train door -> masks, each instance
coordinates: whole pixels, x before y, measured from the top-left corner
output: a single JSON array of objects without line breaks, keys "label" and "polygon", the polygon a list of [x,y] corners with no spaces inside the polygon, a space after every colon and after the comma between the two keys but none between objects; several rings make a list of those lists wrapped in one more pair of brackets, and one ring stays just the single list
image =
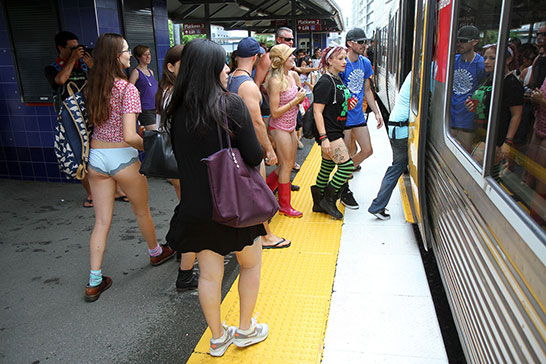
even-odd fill
[{"label": "train door", "polygon": [[408,141],[409,147],[409,167],[412,195],[415,209],[414,214],[420,229],[426,250],[430,239],[430,232],[426,230],[428,225],[424,223],[427,215],[424,188],[425,190],[425,173],[424,164],[426,147],[427,123],[429,99],[431,66],[430,57],[432,45],[431,26],[433,22],[434,12],[436,5],[436,1],[417,0],[416,3],[412,74],[412,83],[410,109],[410,128]]}]

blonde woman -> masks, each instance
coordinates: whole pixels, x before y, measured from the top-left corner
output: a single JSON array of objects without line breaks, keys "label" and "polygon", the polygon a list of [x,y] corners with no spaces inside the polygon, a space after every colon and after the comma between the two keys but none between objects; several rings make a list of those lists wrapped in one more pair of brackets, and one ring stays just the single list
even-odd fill
[{"label": "blonde woman", "polygon": [[295,66],[293,53],[295,49],[285,44],[278,44],[271,49],[270,54],[271,65],[266,81],[266,86],[269,96],[271,115],[269,123],[269,131],[275,145],[279,163],[278,167],[273,171],[267,179],[268,186],[273,190],[278,187],[279,204],[280,206],[279,213],[291,217],[301,218],[303,213],[291,207],[291,186],[290,177],[292,169],[295,163],[298,141],[295,130],[298,110],[298,105],[306,98],[306,92],[301,87],[300,79],[297,73],[290,70]]}]

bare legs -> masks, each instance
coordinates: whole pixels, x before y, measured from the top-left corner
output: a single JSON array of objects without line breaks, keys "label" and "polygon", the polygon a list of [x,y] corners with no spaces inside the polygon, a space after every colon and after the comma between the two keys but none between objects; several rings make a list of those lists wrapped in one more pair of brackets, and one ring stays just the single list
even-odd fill
[{"label": "bare legs", "polygon": [[[204,250],[196,254],[200,268],[200,274],[198,290],[200,303],[208,325],[211,329],[213,339],[217,339],[221,337],[224,331],[222,326],[220,308],[221,298],[221,286],[224,270],[224,257],[216,253],[209,250]],[[236,252],[237,259],[241,267],[239,280],[240,316],[239,328],[244,330],[250,327],[251,319],[255,306],[258,294],[261,268],[261,246],[258,238],[252,245],[246,247],[240,252]]]},{"label": "bare legs", "polygon": [[[354,163],[355,167],[360,165],[364,160],[373,154],[373,150],[371,145],[371,141],[369,133],[367,126],[366,126],[349,129],[344,131],[344,139],[345,143],[351,152],[351,157]],[[356,145],[354,150],[351,150],[351,138],[354,138],[360,147],[360,151],[356,153]]]},{"label": "bare legs", "polygon": [[277,129],[269,131],[275,143],[277,156],[279,161],[279,167],[277,167],[276,171],[279,177],[279,183],[290,183],[290,178],[292,169],[294,166],[297,149],[297,139],[295,131],[289,132]]},{"label": "bare legs", "polygon": [[90,240],[90,261],[92,270],[97,270],[101,269],[102,262],[108,233],[110,228],[113,213],[114,197],[116,189],[116,182],[120,184],[121,188],[127,193],[134,214],[137,219],[140,230],[145,239],[149,249],[154,249],[157,245],[155,229],[150,211],[148,205],[148,187],[146,178],[139,174],[140,162],[136,162],[122,170],[112,177],[97,172],[89,167],[89,181],[94,198],[95,220],[95,225]]}]

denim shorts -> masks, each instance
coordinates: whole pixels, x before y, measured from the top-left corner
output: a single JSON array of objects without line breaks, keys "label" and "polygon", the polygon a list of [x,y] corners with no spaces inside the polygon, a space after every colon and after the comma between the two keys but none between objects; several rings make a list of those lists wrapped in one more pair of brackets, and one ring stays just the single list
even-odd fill
[{"label": "denim shorts", "polygon": [[123,169],[133,164],[139,160],[138,156],[138,152],[135,148],[129,147],[124,148],[109,148],[99,149],[91,148],[89,155],[89,167],[100,173],[111,176],[113,176]]}]

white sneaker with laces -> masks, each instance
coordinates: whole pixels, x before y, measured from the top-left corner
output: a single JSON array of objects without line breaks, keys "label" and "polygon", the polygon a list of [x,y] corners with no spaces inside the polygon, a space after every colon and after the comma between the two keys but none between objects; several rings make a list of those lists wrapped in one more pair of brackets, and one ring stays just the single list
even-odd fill
[{"label": "white sneaker with laces", "polygon": [[216,340],[211,338],[210,343],[210,355],[216,357],[223,356],[227,349],[232,344],[237,327],[233,326],[228,327],[224,321],[223,325],[224,331],[224,336]]},{"label": "white sneaker with laces", "polygon": [[250,332],[245,334],[239,329],[236,330],[235,335],[233,342],[237,347],[246,347],[263,341],[267,338],[269,331],[268,325],[264,323],[258,324],[255,318],[251,318],[251,327],[247,331],[251,330]]}]

